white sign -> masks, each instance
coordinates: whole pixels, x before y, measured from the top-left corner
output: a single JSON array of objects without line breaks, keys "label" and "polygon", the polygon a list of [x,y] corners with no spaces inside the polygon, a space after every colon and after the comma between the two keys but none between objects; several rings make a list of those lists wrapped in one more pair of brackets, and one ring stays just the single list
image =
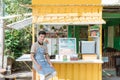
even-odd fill
[{"label": "white sign", "polygon": [[81,41],[81,53],[95,53],[95,41]]},{"label": "white sign", "polygon": [[76,54],[76,38],[59,38],[59,54],[62,55],[69,55]]}]

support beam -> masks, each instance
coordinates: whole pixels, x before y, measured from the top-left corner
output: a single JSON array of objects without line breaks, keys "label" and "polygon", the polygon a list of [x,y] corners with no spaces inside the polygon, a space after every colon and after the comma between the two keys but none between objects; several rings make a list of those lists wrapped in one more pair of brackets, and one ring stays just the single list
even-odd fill
[{"label": "support beam", "polygon": [[[3,68],[4,55],[4,30],[3,19],[0,19],[0,68]],[[0,17],[3,16],[3,2],[4,1],[0,0]]]},{"label": "support beam", "polygon": [[[35,41],[35,24],[32,24],[32,45]],[[36,76],[35,78],[36,74],[36,72],[33,68],[32,70],[33,74],[32,75],[32,80],[36,80]]]},{"label": "support beam", "polygon": [[35,24],[32,24],[32,45],[35,41]]},{"label": "support beam", "polygon": [[100,25],[100,59],[102,59],[102,25],[100,23],[99,27]]},{"label": "support beam", "polygon": [[0,20],[0,68],[3,68],[4,55],[4,33],[3,20]]},{"label": "support beam", "polygon": [[4,19],[2,20],[6,19],[9,19],[19,17],[23,16],[27,17],[28,16],[32,16],[32,13],[24,13],[26,14],[21,15],[23,14],[13,15],[12,15],[1,17],[0,15],[0,19]]}]

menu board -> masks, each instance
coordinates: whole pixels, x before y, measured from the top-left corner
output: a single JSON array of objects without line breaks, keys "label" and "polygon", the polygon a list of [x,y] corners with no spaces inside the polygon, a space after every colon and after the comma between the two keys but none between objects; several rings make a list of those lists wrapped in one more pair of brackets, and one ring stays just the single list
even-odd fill
[{"label": "menu board", "polygon": [[95,41],[81,41],[81,53],[95,53]]},{"label": "menu board", "polygon": [[59,38],[59,55],[69,55],[76,54],[76,38]]}]

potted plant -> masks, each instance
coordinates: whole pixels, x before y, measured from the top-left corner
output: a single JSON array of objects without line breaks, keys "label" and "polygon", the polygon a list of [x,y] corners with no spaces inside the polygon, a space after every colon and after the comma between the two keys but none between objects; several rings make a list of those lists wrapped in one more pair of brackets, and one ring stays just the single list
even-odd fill
[{"label": "potted plant", "polygon": [[40,31],[42,31],[44,27],[45,26],[41,25],[39,27]]},{"label": "potted plant", "polygon": [[65,31],[67,31],[67,26],[65,24],[63,27],[63,31],[67,32]]},{"label": "potted plant", "polygon": [[53,25],[51,28],[52,33],[53,32],[55,31],[55,27]]},{"label": "potted plant", "polygon": [[57,43],[54,45],[56,49],[54,51],[54,55],[58,54],[58,48],[57,50],[58,47]]}]

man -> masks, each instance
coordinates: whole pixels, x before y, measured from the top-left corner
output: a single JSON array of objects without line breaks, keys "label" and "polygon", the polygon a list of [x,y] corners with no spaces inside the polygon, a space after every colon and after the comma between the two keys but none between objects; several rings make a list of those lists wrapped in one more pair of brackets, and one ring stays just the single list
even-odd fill
[{"label": "man", "polygon": [[31,48],[31,58],[33,62],[34,66],[33,64],[33,68],[40,74],[40,80],[48,80],[52,77],[55,76],[56,72],[54,68],[53,67],[52,63],[50,61],[48,53],[47,46],[46,47],[44,41],[46,34],[46,32],[42,31],[41,30],[38,34],[38,41],[33,44]]}]

